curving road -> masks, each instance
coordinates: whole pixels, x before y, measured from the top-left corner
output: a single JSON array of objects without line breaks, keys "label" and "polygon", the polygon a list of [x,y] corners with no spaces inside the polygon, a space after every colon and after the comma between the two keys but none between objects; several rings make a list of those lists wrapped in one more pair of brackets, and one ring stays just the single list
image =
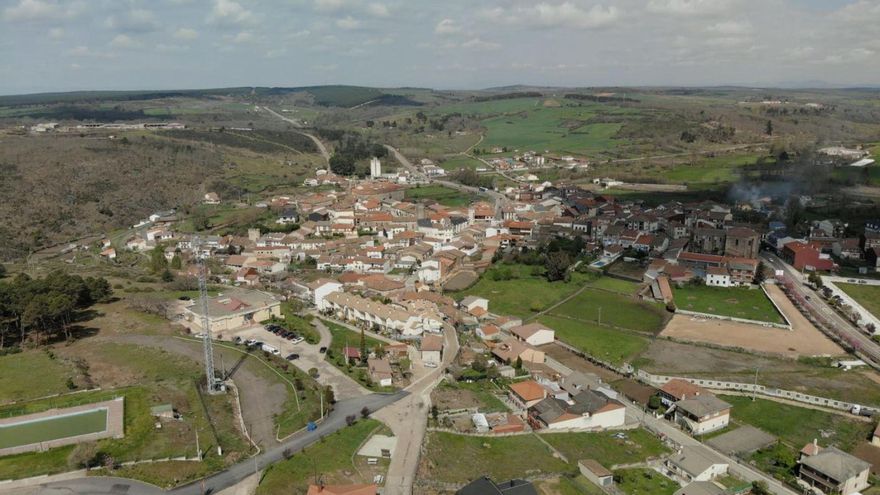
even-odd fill
[{"label": "curving road", "polygon": [[[330,153],[322,141],[314,135],[297,129],[296,132],[309,138],[313,141],[323,158],[329,163]],[[261,108],[280,119],[293,125],[299,129],[302,125],[297,121],[286,117],[276,112],[270,108],[265,106]]]},{"label": "curving road", "polygon": [[14,493],[27,494],[64,495],[72,494],[91,495],[202,495],[208,493],[215,493],[232,486],[258,471],[280,461],[284,458],[283,452],[288,449],[295,453],[299,452],[325,436],[347,427],[346,417],[350,415],[359,415],[362,408],[366,406],[372,411],[377,411],[408,396],[408,392],[401,391],[394,394],[373,394],[363,397],[340,401],[315,431],[301,431],[279,445],[253,457],[232,466],[226,470],[199,481],[167,491],[151,485],[131,480],[111,477],[88,477],[49,483],[15,491]]}]

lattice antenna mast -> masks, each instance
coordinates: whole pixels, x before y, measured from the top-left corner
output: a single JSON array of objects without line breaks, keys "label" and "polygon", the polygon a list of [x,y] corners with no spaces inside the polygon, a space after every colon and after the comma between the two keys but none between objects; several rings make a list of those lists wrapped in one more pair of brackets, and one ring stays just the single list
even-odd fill
[{"label": "lattice antenna mast", "polygon": [[212,335],[210,325],[207,286],[207,266],[200,250],[201,244],[200,239],[197,235],[193,240],[193,246],[198,262],[198,273],[199,303],[201,307],[201,320],[204,359],[207,389],[209,393],[213,394],[221,392],[221,383],[216,377],[214,368],[212,342]]}]

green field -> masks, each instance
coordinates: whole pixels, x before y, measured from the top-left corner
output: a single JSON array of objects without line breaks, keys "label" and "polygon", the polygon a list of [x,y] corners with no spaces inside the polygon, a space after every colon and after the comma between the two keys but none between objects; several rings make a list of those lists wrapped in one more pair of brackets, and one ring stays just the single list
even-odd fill
[{"label": "green field", "polygon": [[[66,383],[67,378],[76,379],[78,374],[71,364],[63,360],[52,357],[49,353],[37,351],[30,351],[0,356],[0,397],[3,401],[31,399],[70,391]],[[40,376],[40,380],[33,380],[34,376]]]},{"label": "green field", "polygon": [[702,159],[692,163],[675,165],[670,168],[663,168],[662,177],[669,182],[680,182],[689,184],[736,182],[741,177],[743,167],[755,164],[760,155],[749,154],[745,155],[725,155]]},{"label": "green field", "polygon": [[463,168],[466,169],[474,170],[480,167],[488,168],[483,162],[467,156],[458,156],[441,161],[439,164],[440,167],[449,172],[453,172]]},{"label": "green field", "polygon": [[605,466],[644,461],[649,458],[655,458],[669,451],[660,440],[646,430],[640,429],[634,429],[625,431],[625,438],[621,439],[614,436],[617,432],[602,432],[552,433],[542,434],[541,437],[564,455],[570,461],[574,463],[582,459],[596,459]]},{"label": "green field", "polygon": [[501,147],[511,149],[542,151],[547,150],[562,153],[589,154],[612,150],[618,145],[614,137],[623,125],[619,123],[586,123],[597,114],[591,110],[572,107],[548,108],[540,107],[516,114],[494,117],[484,120],[483,124],[487,129],[486,139],[480,144],[480,148]]},{"label": "green field", "polygon": [[256,491],[258,495],[305,493],[316,472],[324,476],[326,483],[331,484],[338,482],[352,482],[340,479],[336,481],[337,477],[342,476],[341,471],[354,471],[353,457],[360,446],[381,423],[371,419],[359,421],[352,426],[323,437],[320,441],[308,447],[304,451],[271,466],[265,472]]},{"label": "green field", "polygon": [[478,282],[468,289],[449,295],[459,300],[468,295],[480,296],[489,299],[489,310],[495,314],[528,317],[549,307],[577,290],[585,277],[581,274],[573,273],[571,282],[558,281],[549,283],[543,275],[544,270],[543,266],[533,266],[518,264],[495,264],[481,276]]},{"label": "green field", "polygon": [[659,305],[640,301],[632,297],[610,292],[605,290],[594,290],[588,289],[551,311],[551,315],[556,315],[570,318],[585,322],[597,322],[603,325],[608,325],[653,334],[659,333],[662,329],[665,322],[665,310]]},{"label": "green field", "polygon": [[443,186],[421,186],[408,189],[406,191],[405,198],[413,200],[433,200],[445,206],[454,207],[466,206],[476,199],[476,196]]},{"label": "green field", "polygon": [[0,449],[32,444],[105,431],[107,424],[107,409],[102,409],[65,416],[36,420],[29,422],[0,427]]},{"label": "green field", "polygon": [[[752,425],[778,437],[795,449],[799,449],[814,439],[818,439],[822,445],[835,445],[844,450],[850,450],[868,437],[873,425],[869,423],[846,418],[840,415],[823,411],[789,405],[763,399],[752,401],[750,397],[734,396],[719,396],[733,406],[731,412],[733,420]],[[825,437],[822,432],[831,433],[831,437]]]},{"label": "green field", "polygon": [[642,468],[624,469],[615,471],[614,476],[617,482],[617,488],[627,495],[673,495],[680,487],[676,482],[669,478],[652,469]]},{"label": "green field", "polygon": [[558,339],[598,359],[616,364],[627,362],[643,351],[650,344],[650,340],[645,336],[634,333],[601,326],[587,322],[575,321],[570,319],[550,316],[543,316],[538,319],[542,323],[555,330]]},{"label": "green field", "polygon": [[578,467],[566,463],[552,455],[551,450],[533,435],[520,435],[504,437],[478,437],[431,431],[426,436],[426,451],[423,456],[426,466],[420,476],[435,481],[458,483],[466,483],[478,477],[486,475],[495,480],[505,480],[543,474],[575,472]]},{"label": "green field", "polygon": [[639,284],[635,282],[620,279],[607,276],[603,276],[586,284],[592,288],[603,289],[624,294],[631,295],[635,293],[639,286]]},{"label": "green field", "polygon": [[880,317],[880,286],[842,283],[836,283],[834,284],[842,290],[876,317]]},{"label": "green field", "polygon": [[698,312],[781,324],[785,321],[762,290],[742,287],[727,288],[687,285],[683,287],[674,289],[675,304],[678,309]]}]

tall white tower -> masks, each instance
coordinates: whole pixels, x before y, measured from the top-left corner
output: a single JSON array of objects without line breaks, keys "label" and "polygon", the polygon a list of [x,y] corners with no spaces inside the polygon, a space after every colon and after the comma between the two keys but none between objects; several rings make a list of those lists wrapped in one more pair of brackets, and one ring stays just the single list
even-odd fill
[{"label": "tall white tower", "polygon": [[376,179],[381,176],[381,164],[380,160],[376,157],[372,157],[370,163],[370,172],[371,178]]}]

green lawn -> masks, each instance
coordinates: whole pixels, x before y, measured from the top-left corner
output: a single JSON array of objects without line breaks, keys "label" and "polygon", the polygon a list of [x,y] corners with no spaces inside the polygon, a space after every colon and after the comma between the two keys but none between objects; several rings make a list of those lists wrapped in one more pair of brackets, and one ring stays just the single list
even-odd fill
[{"label": "green lawn", "polygon": [[[325,324],[330,331],[332,338],[331,343],[325,356],[325,360],[329,362],[339,369],[347,374],[353,379],[365,387],[375,390],[380,390],[384,388],[373,384],[365,367],[359,366],[353,366],[346,363],[343,353],[343,349],[346,345],[350,347],[360,348],[360,334],[331,321],[323,319],[321,321]],[[365,335],[365,340],[368,353],[377,348],[383,347],[385,343],[372,337]]]},{"label": "green lawn", "polygon": [[266,470],[256,491],[258,495],[305,493],[316,472],[325,477],[325,482],[333,484],[335,474],[343,470],[350,471],[356,470],[351,460],[357,450],[373,431],[382,424],[377,421],[368,419],[359,421],[354,425],[324,437],[319,441],[287,460],[274,464]]},{"label": "green lawn", "polygon": [[506,480],[543,474],[562,473],[573,473],[577,471],[576,465],[568,464],[553,456],[550,450],[539,439],[532,435],[522,435],[503,437],[475,437],[442,432],[428,432],[426,440],[427,447],[423,457],[426,467],[421,476],[436,481],[455,483],[466,483],[480,476],[488,476],[494,480]]},{"label": "green lawn", "polygon": [[[750,397],[734,396],[719,396],[733,406],[731,413],[734,420],[752,425],[776,436],[793,447],[799,449],[814,439],[818,439],[822,445],[835,445],[844,450],[849,450],[866,438],[872,429],[873,424],[849,419],[839,415],[817,410],[794,406],[763,399],[752,401]],[[821,434],[822,431],[833,433],[827,439]]]},{"label": "green lawn", "polygon": [[734,182],[740,179],[742,169],[757,162],[759,155],[753,154],[744,155],[725,155],[701,159],[693,163],[675,165],[671,170],[662,171],[662,177],[670,182],[681,182],[689,184]]},{"label": "green lawn", "polygon": [[854,299],[874,316],[880,317],[880,286],[842,283],[836,283],[834,284]]},{"label": "green lawn", "polygon": [[473,195],[443,186],[430,185],[410,188],[406,190],[405,196],[407,199],[418,200],[426,199],[433,200],[445,206],[454,207],[466,206],[476,199]]},{"label": "green lawn", "polygon": [[615,278],[607,276],[603,276],[589,283],[588,286],[592,288],[603,289],[629,295],[634,294],[640,285],[635,282]]},{"label": "green lawn", "polygon": [[538,319],[542,323],[555,330],[558,339],[581,350],[598,359],[616,364],[621,364],[629,361],[648,347],[650,343],[649,339],[640,335],[587,322],[575,321],[570,319],[550,316],[543,316]]},{"label": "green lawn", "polygon": [[449,172],[453,172],[463,168],[467,169],[474,170],[480,167],[488,168],[483,162],[467,156],[458,156],[444,160],[438,164],[440,167]]},{"label": "green lawn", "polygon": [[624,493],[628,495],[673,495],[680,487],[676,482],[651,469],[643,468],[625,469],[615,471],[614,475],[617,487]]},{"label": "green lawn", "polygon": [[107,426],[107,409],[101,409],[55,418],[50,417],[21,424],[14,424],[0,428],[0,449],[32,444],[76,436],[105,431]]},{"label": "green lawn", "polygon": [[738,287],[728,288],[687,285],[681,288],[674,288],[675,306],[680,309],[704,313],[777,323],[784,323],[784,320],[762,290],[745,287]]},{"label": "green lawn", "polygon": [[[36,398],[59,393],[70,392],[66,384],[68,378],[77,379],[78,373],[72,364],[60,358],[52,357],[49,353],[39,350],[29,350],[24,352],[0,356],[0,398],[3,402]],[[39,381],[32,378],[39,376]]]},{"label": "green lawn", "polygon": [[615,432],[544,433],[541,437],[564,455],[572,464],[582,459],[595,459],[607,467],[617,464],[640,462],[652,457],[656,457],[669,451],[661,441],[645,430],[639,429],[625,431],[626,439],[614,438]]},{"label": "green lawn", "polygon": [[571,282],[548,282],[543,275],[544,267],[515,264],[496,264],[484,273],[478,282],[466,290],[449,294],[458,301],[468,295],[480,296],[489,299],[489,310],[495,314],[528,317],[549,307],[577,290],[584,283],[585,275],[573,273]]},{"label": "green lawn", "polygon": [[598,115],[598,106],[590,105],[579,107],[566,105],[550,108],[539,106],[513,114],[507,114],[489,118],[482,121],[487,130],[486,139],[477,147],[482,148],[504,147],[511,149],[543,151],[547,150],[560,153],[591,154],[612,150],[618,146],[618,141],[613,139],[624,124],[618,123],[590,123],[590,119]]},{"label": "green lawn", "polygon": [[559,315],[587,322],[598,322],[602,324],[653,334],[659,333],[663,328],[666,318],[666,310],[658,304],[644,302],[631,297],[603,290],[586,290],[577,296],[551,311],[551,315]]}]

